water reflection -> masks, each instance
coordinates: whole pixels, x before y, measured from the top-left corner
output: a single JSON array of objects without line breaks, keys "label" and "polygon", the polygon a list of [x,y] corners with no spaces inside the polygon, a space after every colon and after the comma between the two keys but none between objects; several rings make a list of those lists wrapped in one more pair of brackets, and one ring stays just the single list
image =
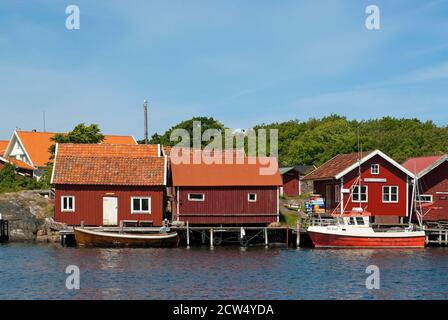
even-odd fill
[{"label": "water reflection", "polygon": [[[212,250],[207,247],[198,247],[171,249],[93,249],[61,248],[57,246],[11,245],[0,247],[0,279],[4,290],[0,290],[0,299],[192,299],[446,299],[448,291],[448,250],[443,248],[420,250],[321,250],[303,249],[216,247]],[[73,264],[79,266],[81,271],[81,291],[68,291],[65,287],[65,267]],[[375,264],[380,268],[381,290],[366,290],[366,267]]]}]

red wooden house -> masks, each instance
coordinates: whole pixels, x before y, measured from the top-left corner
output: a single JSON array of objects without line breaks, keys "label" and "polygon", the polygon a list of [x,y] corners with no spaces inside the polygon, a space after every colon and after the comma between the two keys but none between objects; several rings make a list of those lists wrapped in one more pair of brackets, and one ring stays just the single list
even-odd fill
[{"label": "red wooden house", "polygon": [[304,188],[302,186],[302,181],[303,177],[313,169],[313,166],[308,166],[299,165],[295,166],[285,167],[280,168],[280,173],[282,180],[281,194],[290,197],[295,197],[301,195]]},{"label": "red wooden house", "polygon": [[448,220],[448,155],[444,155],[442,156],[435,156],[411,158],[404,163],[403,166],[412,172],[416,173],[419,189],[419,194],[416,202],[425,203],[433,203],[429,208],[423,210],[424,215],[423,218],[424,221],[435,221]]},{"label": "red wooden house", "polygon": [[244,163],[240,164],[236,163],[230,164],[223,163],[219,164],[195,164],[175,163],[171,158],[172,192],[172,200],[171,205],[173,216],[173,220],[187,222],[193,225],[266,225],[279,220],[279,190],[282,183],[275,157],[270,159],[277,166],[275,174],[265,175],[260,174],[260,169],[264,166],[258,161],[253,165],[248,158],[244,158]]},{"label": "red wooden house", "polygon": [[[327,212],[338,212],[349,211],[355,208],[361,207],[372,214],[376,222],[398,222],[398,218],[408,217],[410,209],[410,187],[413,177],[412,173],[395,161],[377,149],[377,151],[339,155],[333,158],[306,176],[305,179],[313,181],[314,192],[322,195],[325,199],[326,208]],[[361,169],[359,174],[359,163]]]},{"label": "red wooden house", "polygon": [[52,182],[55,186],[55,220],[70,225],[80,225],[82,220],[86,226],[119,225],[121,220],[143,221],[158,226],[162,225],[164,210],[164,198],[166,182],[167,166],[166,157],[160,156],[160,147],[156,145],[100,145],[78,144],[57,144],[52,178]]}]

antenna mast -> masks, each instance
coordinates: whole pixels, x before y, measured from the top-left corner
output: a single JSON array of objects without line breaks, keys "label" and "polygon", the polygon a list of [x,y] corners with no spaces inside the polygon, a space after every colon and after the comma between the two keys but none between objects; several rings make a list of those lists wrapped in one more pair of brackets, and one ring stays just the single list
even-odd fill
[{"label": "antenna mast", "polygon": [[145,98],[144,103],[144,143],[147,144],[149,143],[148,134],[148,102]]},{"label": "antenna mast", "polygon": [[43,132],[46,132],[46,114],[44,110],[43,113]]}]

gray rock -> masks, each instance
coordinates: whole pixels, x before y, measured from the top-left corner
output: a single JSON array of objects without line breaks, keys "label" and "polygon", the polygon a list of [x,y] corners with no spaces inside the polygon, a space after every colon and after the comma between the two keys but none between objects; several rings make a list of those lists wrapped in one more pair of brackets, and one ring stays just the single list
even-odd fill
[{"label": "gray rock", "polygon": [[49,210],[49,206],[48,201],[37,192],[29,191],[25,191],[21,192],[0,194],[0,213],[2,214],[2,218],[9,221],[10,242],[21,241],[35,241],[38,231],[41,230],[39,234],[46,234],[45,220],[45,216]]}]

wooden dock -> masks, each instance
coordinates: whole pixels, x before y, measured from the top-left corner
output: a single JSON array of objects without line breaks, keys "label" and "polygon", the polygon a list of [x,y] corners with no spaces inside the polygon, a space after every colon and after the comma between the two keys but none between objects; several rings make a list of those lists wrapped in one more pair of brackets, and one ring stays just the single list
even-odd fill
[{"label": "wooden dock", "polygon": [[3,243],[8,241],[9,239],[9,225],[7,220],[1,219],[0,220],[0,243]]},{"label": "wooden dock", "polygon": [[297,232],[297,229],[286,227],[255,227],[251,226],[243,227],[215,226],[187,226],[175,227],[171,227],[178,232],[180,239],[180,245],[189,247],[195,245],[206,245],[212,248],[216,246],[240,246],[244,247],[251,246],[263,246],[267,247],[272,246],[298,247],[300,244],[301,232]]},{"label": "wooden dock", "polygon": [[433,229],[425,229],[426,237],[426,245],[429,246],[448,246],[448,228],[435,228]]}]

